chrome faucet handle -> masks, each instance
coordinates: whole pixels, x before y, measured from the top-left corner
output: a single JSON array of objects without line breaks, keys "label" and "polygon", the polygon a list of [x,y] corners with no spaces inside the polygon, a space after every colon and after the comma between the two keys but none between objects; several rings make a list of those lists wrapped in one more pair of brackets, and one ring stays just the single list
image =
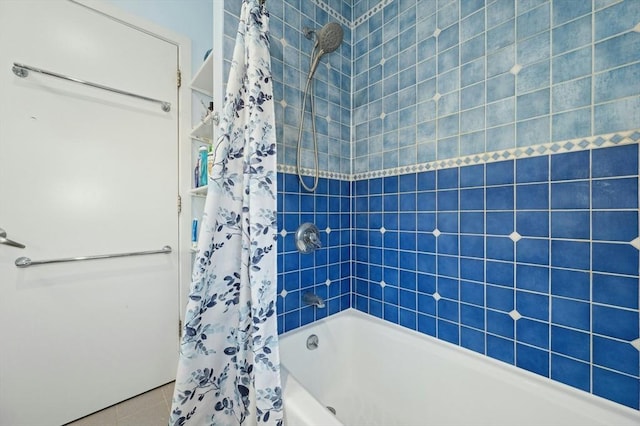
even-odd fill
[{"label": "chrome faucet handle", "polygon": [[309,243],[317,249],[322,247],[320,240],[317,233],[312,230],[314,229],[309,229],[306,234]]},{"label": "chrome faucet handle", "polygon": [[300,225],[296,231],[295,238],[296,246],[299,251],[304,254],[312,253],[315,250],[321,247],[318,228],[312,223],[307,222]]}]

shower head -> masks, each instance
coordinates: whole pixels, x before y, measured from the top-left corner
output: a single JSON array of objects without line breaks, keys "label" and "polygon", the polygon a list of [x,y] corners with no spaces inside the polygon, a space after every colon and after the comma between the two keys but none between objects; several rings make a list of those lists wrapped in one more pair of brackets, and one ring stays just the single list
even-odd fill
[{"label": "shower head", "polygon": [[306,38],[311,39],[314,33],[316,37],[316,40],[311,57],[311,64],[308,79],[310,80],[315,72],[320,59],[324,54],[333,52],[339,47],[343,40],[344,33],[342,27],[336,22],[330,22],[317,31],[315,31],[307,27],[303,28],[303,31]]},{"label": "shower head", "polygon": [[317,37],[316,44],[322,54],[330,53],[334,51],[339,47],[343,40],[344,33],[342,27],[336,22],[330,22],[317,31],[316,35]]}]

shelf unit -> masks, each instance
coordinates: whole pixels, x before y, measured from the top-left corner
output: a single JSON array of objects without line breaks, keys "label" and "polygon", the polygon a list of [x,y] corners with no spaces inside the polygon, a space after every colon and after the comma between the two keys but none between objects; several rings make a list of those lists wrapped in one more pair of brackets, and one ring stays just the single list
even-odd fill
[{"label": "shelf unit", "polygon": [[195,74],[192,80],[190,85],[191,89],[199,92],[213,98],[213,55],[211,52]]},{"label": "shelf unit", "polygon": [[208,185],[204,185],[190,190],[190,192],[191,196],[198,197],[206,197],[207,192],[208,188]]},{"label": "shelf unit", "polygon": [[215,113],[210,113],[207,117],[192,129],[190,135],[192,139],[205,143],[210,144],[213,136],[213,125]]},{"label": "shelf unit", "polygon": [[[204,199],[207,193],[207,186],[194,187],[193,171],[196,167],[198,156],[198,149],[202,146],[207,146],[211,145],[214,137],[214,124],[217,114],[211,111],[207,116],[197,122],[191,130],[190,135],[192,141],[191,154],[191,188],[188,193],[191,199],[190,206],[190,213],[192,218],[198,218],[200,228],[204,206]],[[213,74],[213,55],[211,52],[195,74],[191,81],[190,85],[194,98],[199,98],[202,103],[203,98],[208,100],[206,103],[213,100],[213,85],[214,81]],[[191,253],[195,254],[196,250],[191,249]]]}]

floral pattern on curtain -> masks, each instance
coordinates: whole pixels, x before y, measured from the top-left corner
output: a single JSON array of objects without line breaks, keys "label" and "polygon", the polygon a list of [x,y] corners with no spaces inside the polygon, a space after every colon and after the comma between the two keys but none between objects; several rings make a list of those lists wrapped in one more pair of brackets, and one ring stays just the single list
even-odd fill
[{"label": "floral pattern on curtain", "polygon": [[215,146],[215,163],[210,177],[186,313],[170,421],[171,425],[239,425],[259,424],[282,425],[283,412],[278,345],[276,306],[276,143],[268,31],[269,14],[257,0],[243,0],[240,20],[220,125],[222,135]]}]

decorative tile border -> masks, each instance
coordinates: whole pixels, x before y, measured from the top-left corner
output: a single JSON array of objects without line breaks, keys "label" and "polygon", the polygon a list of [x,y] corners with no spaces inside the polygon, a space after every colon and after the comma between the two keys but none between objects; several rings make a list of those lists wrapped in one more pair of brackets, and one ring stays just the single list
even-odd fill
[{"label": "decorative tile border", "polygon": [[380,0],[378,4],[377,4],[364,14],[354,21],[350,21],[342,16],[339,12],[334,9],[322,0],[312,0],[314,4],[322,9],[334,18],[344,25],[349,27],[350,29],[354,29],[358,26],[364,23],[374,15],[385,7],[394,0]]},{"label": "decorative tile border", "polygon": [[606,147],[617,146],[636,143],[640,143],[640,129],[629,131],[600,135],[557,142],[535,145],[527,147],[489,152],[454,158],[389,169],[353,174],[350,180],[363,180],[378,177],[399,175],[471,165],[484,164],[513,159],[526,158],[561,153],[580,151]]},{"label": "decorative tile border", "polygon": [[[640,129],[557,142],[535,145],[527,147],[489,152],[454,158],[400,167],[354,174],[320,171],[319,177],[352,181],[362,180],[379,177],[399,175],[471,165],[484,164],[513,159],[527,158],[560,153],[573,152],[608,147],[640,143]],[[277,164],[277,172],[292,173],[298,172],[296,166],[281,164]],[[306,168],[302,168],[302,176],[314,176],[313,170]]]},{"label": "decorative tile border", "polygon": [[351,23],[351,28],[353,29],[369,20],[372,16],[376,14],[393,1],[394,0],[382,0],[363,15],[358,18]]},{"label": "decorative tile border", "polygon": [[343,17],[342,14],[337,11],[330,6],[322,0],[312,0],[314,4],[322,9],[342,24],[350,28],[353,28],[353,25],[351,21]]},{"label": "decorative tile border", "polygon": [[[347,181],[351,181],[352,179],[350,174],[334,172],[324,171],[320,170],[319,173],[319,177],[324,178],[334,179]],[[278,164],[277,169],[278,172],[293,174],[297,173],[297,167],[292,165]],[[315,172],[311,169],[306,168],[302,168],[301,171],[303,176],[314,176]]]}]

